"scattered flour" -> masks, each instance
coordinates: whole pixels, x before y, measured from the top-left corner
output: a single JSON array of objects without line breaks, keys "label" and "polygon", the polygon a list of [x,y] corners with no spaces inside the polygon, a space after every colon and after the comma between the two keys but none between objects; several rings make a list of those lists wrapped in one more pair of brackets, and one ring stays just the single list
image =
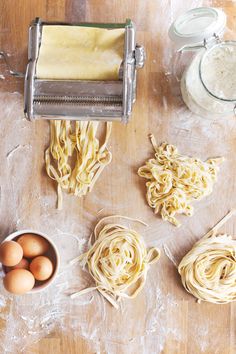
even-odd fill
[{"label": "scattered flour", "polygon": [[[68,266],[69,261],[82,252],[97,220],[104,214],[123,213],[130,209],[135,214],[134,201],[127,195],[126,200],[114,205],[114,201],[106,199],[106,194],[102,195],[94,189],[92,197],[94,207],[92,211],[86,207],[86,199],[82,205],[78,200],[65,197],[65,205],[72,203],[79,206],[76,213],[60,213],[55,209],[56,195],[51,182],[41,173],[44,167],[43,153],[48,141],[48,129],[47,122],[28,122],[23,115],[23,97],[18,93],[0,93],[1,110],[0,117],[2,128],[0,132],[1,147],[0,152],[1,167],[0,180],[0,235],[1,239],[16,229],[34,228],[48,233],[58,245],[61,256],[62,266],[54,285],[48,288],[48,292],[16,297],[7,294],[0,284],[0,307],[4,330],[0,331],[0,353],[15,353],[20,349],[24,354],[28,354],[27,346],[54,331],[65,334],[73,332],[73,336],[83,336],[90,344],[93,353],[103,353],[114,354],[118,352],[146,354],[152,353],[155,347],[155,354],[162,353],[169,338],[179,343],[185,340],[184,328],[171,320],[171,312],[180,311],[179,298],[159,288],[164,278],[158,275],[162,260],[148,273],[147,286],[136,300],[122,302],[121,311],[117,313],[96,291],[73,301],[69,298],[68,294],[91,285],[91,279],[88,273],[81,270],[78,265]],[[157,41],[161,42],[160,52],[152,51],[150,60],[156,65],[156,52],[161,58],[163,69],[169,81],[165,83],[167,89],[173,93],[173,101],[170,108],[166,97],[161,98],[164,110],[173,109],[165,122],[167,128],[163,129],[163,116],[159,117],[156,109],[149,114],[155,114],[155,132],[158,132],[160,139],[172,139],[181,148],[186,136],[190,134],[192,139],[191,152],[207,150],[209,142],[215,141],[220,131],[226,139],[230,128],[236,134],[235,119],[219,123],[201,119],[191,114],[182,103],[179,90],[179,83],[173,82],[172,61],[173,48],[167,44],[167,29],[172,21],[181,13],[190,8],[202,5],[203,1],[173,1],[163,0],[155,2],[155,12],[149,9],[150,15],[157,17],[151,20],[156,25],[150,29],[156,32]],[[140,217],[152,225],[144,235],[148,245],[167,245],[169,239],[178,236],[177,232],[157,218],[153,221],[153,216],[147,206],[144,210],[145,218]],[[145,0],[136,4],[136,22],[138,28],[149,30]],[[209,343],[203,340],[207,330],[211,331],[212,324],[207,320],[205,327],[196,327],[200,337],[194,339],[202,352],[207,351]],[[217,140],[216,152],[220,155],[229,153],[229,148]],[[127,154],[119,157],[123,166],[130,167],[127,163]],[[36,175],[44,180],[40,186],[33,183]],[[88,19],[93,20],[92,9],[88,6]],[[35,208],[31,215],[27,201],[31,201],[30,208]],[[140,320],[137,324],[137,311],[140,311]],[[26,181],[30,181],[31,189],[27,189]],[[42,136],[42,141],[37,139],[38,133]],[[156,89],[155,100],[159,94],[158,88]],[[156,83],[151,82],[150,86],[155,88]],[[155,102],[150,102],[150,107],[155,106]],[[25,198],[25,193],[29,193],[30,198]],[[116,181],[110,187],[115,189]],[[134,173],[131,170],[131,181]],[[120,193],[119,189],[113,193]],[[207,0],[204,5],[210,4]],[[161,12],[161,16],[155,15]],[[73,14],[77,19],[77,13]],[[41,157],[38,151],[42,151]]]}]

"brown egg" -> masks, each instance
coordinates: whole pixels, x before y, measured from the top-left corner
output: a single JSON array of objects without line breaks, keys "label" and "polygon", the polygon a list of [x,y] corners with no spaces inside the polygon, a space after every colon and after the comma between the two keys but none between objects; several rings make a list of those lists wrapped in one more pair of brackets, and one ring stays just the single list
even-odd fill
[{"label": "brown egg", "polygon": [[14,266],[10,267],[6,267],[5,270],[6,268],[6,272],[8,272],[14,269],[29,269],[29,261],[27,259],[23,258],[22,258],[20,262]]},{"label": "brown egg", "polygon": [[29,258],[33,258],[37,256],[42,255],[47,252],[49,248],[49,244],[47,240],[44,238],[38,235],[34,234],[23,234],[23,235],[19,237],[17,241],[21,246],[23,250],[24,257]]},{"label": "brown egg", "polygon": [[6,290],[14,294],[24,294],[31,290],[34,287],[35,281],[34,277],[30,271],[23,269],[14,269],[7,273],[3,280],[3,283]]},{"label": "brown egg", "polygon": [[35,258],[34,258],[30,264],[30,270],[34,276],[36,280],[43,281],[48,279],[52,275],[53,269],[53,265],[50,259],[44,256],[39,256]]},{"label": "brown egg", "polygon": [[8,266],[14,266],[20,262],[23,256],[23,250],[22,248],[17,242],[13,241],[4,241],[0,246],[0,261],[3,265]]}]

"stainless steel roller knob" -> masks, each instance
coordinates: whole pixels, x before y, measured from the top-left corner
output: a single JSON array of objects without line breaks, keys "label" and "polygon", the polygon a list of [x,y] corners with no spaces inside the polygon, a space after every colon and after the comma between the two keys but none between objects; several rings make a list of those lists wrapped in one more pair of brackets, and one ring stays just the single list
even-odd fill
[{"label": "stainless steel roller knob", "polygon": [[136,45],[135,50],[135,67],[138,68],[142,68],[144,65],[146,58],[146,53],[144,47],[139,45]]}]

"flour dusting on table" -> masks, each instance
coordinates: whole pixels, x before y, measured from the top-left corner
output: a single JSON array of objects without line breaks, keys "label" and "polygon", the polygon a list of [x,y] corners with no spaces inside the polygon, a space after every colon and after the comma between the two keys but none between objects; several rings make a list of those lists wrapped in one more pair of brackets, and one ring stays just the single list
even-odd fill
[{"label": "flour dusting on table", "polygon": [[[164,225],[147,207],[138,181],[135,176],[137,168],[146,158],[148,154],[147,148],[137,149],[137,161],[133,161],[128,149],[128,139],[125,147],[119,145],[119,141],[111,141],[114,159],[103,178],[109,181],[109,188],[102,188],[105,181],[99,181],[91,194],[81,201],[65,194],[63,211],[56,210],[56,200],[55,185],[47,177],[44,171],[44,152],[49,140],[49,123],[44,121],[28,122],[23,116],[23,96],[18,93],[0,93],[1,110],[0,115],[1,124],[0,137],[1,144],[0,155],[1,164],[0,181],[0,240],[17,229],[33,228],[48,234],[58,245],[62,265],[55,283],[46,292],[17,297],[10,295],[0,285],[0,319],[4,329],[0,333],[0,353],[15,353],[19,349],[26,354],[28,345],[54,331],[58,334],[80,336],[88,339],[92,352],[114,354],[118,352],[145,354],[156,353],[168,352],[168,343],[173,341],[180,352],[185,352],[186,326],[191,326],[196,335],[193,339],[194,346],[199,353],[217,349],[217,338],[214,343],[208,337],[216,338],[215,325],[210,318],[204,319],[204,325],[197,317],[198,309],[193,298],[183,291],[175,267],[163,253],[160,261],[150,269],[145,288],[136,299],[123,301],[119,311],[112,308],[96,291],[72,301],[68,295],[93,284],[90,276],[77,265],[69,267],[69,261],[77,256],[86,249],[88,240],[98,219],[105,215],[116,213],[140,218],[150,225],[143,233],[147,246],[167,246],[176,263],[197,237],[205,232],[210,222],[206,210],[215,207],[213,202],[217,195],[213,193],[206,201],[195,204],[195,218],[202,219],[197,226],[191,219],[181,219],[184,225],[181,230],[173,230],[173,227]],[[180,95],[179,84],[174,74],[173,61],[174,50],[167,36],[168,27],[179,14],[193,7],[212,4],[210,1],[173,1],[164,0],[153,2],[155,11],[150,8],[146,11],[147,2],[137,1],[134,20],[140,33],[149,49],[147,65],[153,65],[154,73],[149,77],[150,93],[150,101],[143,104],[147,109],[151,123],[149,127],[160,143],[164,140],[177,145],[180,152],[205,159],[209,157],[205,152],[227,157],[224,167],[224,174],[229,176],[230,164],[236,163],[235,155],[232,150],[236,132],[235,117],[227,120],[208,120],[194,115],[185,108]],[[127,189],[127,181],[122,181],[121,175],[122,169],[130,170],[130,197]],[[219,179],[219,185],[226,195],[229,183],[223,177]],[[176,323],[174,319],[181,316],[183,310],[190,323]],[[142,33],[149,30],[156,33],[156,42],[151,42],[147,35]],[[135,196],[141,205],[142,215],[136,215]],[[135,123],[131,122],[129,128],[122,127],[122,135],[134,132],[130,131]],[[160,62],[164,73],[154,72]],[[124,188],[127,193],[122,200],[118,198]],[[88,19],[92,21],[91,9],[88,4]],[[145,147],[149,145],[145,130],[142,138],[147,140]],[[119,171],[119,186],[114,176]],[[117,205],[109,195],[117,197]],[[147,18],[147,14],[152,17],[152,22]],[[149,29],[151,23],[156,25]],[[121,129],[118,125],[113,129]],[[40,185],[34,181],[41,181]]]}]

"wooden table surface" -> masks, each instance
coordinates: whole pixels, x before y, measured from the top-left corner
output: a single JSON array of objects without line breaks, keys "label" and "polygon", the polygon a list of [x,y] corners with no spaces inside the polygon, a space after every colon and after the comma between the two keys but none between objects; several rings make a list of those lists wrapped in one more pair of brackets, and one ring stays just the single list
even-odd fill
[{"label": "wooden table surface", "polygon": [[[88,239],[90,232],[101,215],[120,214],[140,218],[148,223],[149,227],[144,236],[148,246],[168,246],[174,258],[178,261],[202,235],[235,205],[236,192],[235,187],[236,171],[235,167],[236,131],[235,118],[211,120],[191,114],[182,102],[178,84],[173,74],[173,46],[168,39],[167,32],[170,23],[183,11],[203,4],[223,7],[228,16],[229,37],[235,37],[236,23],[236,5],[234,1],[137,0],[0,0],[0,49],[10,53],[12,66],[25,71],[28,28],[30,21],[38,16],[46,20],[71,21],[120,22],[129,17],[137,24],[138,42],[146,47],[147,61],[144,68],[138,72],[138,94],[131,122],[126,126],[114,124],[110,145],[113,155],[113,161],[104,171],[91,194],[80,200],[69,196],[65,196],[64,209],[60,212],[55,209],[56,199],[55,186],[47,177],[44,170],[43,152],[49,141],[48,123],[41,121],[30,123],[23,119],[22,108],[23,84],[20,79],[6,78],[0,81],[1,107],[0,157],[2,165],[0,175],[1,196],[0,201],[0,235],[2,239],[14,230],[29,227],[36,227],[52,234],[56,228]],[[121,311],[114,310],[107,302],[102,304],[99,295],[95,294],[95,300],[84,306],[73,306],[68,303],[68,311],[47,336],[46,330],[37,343],[31,344],[31,333],[23,340],[31,345],[22,352],[33,354],[60,354],[121,353],[212,354],[232,354],[236,352],[236,328],[235,305],[197,304],[194,298],[184,291],[175,267],[162,251],[161,260],[150,269],[145,289],[135,300],[125,301]],[[180,217],[183,226],[178,229],[156,217],[146,203],[144,180],[138,177],[136,171],[153,153],[148,137],[148,133],[153,133],[160,144],[163,140],[176,145],[182,153],[205,158],[225,155],[226,161],[220,171],[218,181],[211,196],[195,204],[195,213],[192,218]],[[12,323],[6,313],[13,315],[10,299],[0,322],[1,342],[13,334]],[[23,149],[7,160],[7,154],[19,144],[30,151],[30,155]],[[236,220],[232,220],[225,228],[233,234],[235,230]],[[14,319],[14,333],[20,337],[21,333],[16,331],[21,317]],[[81,280],[75,278],[73,285],[82,286]],[[23,182],[16,183],[17,174],[22,176]],[[7,343],[16,341],[16,337],[9,337]],[[18,346],[12,354],[22,349]],[[72,241],[68,235],[69,246]]]}]

